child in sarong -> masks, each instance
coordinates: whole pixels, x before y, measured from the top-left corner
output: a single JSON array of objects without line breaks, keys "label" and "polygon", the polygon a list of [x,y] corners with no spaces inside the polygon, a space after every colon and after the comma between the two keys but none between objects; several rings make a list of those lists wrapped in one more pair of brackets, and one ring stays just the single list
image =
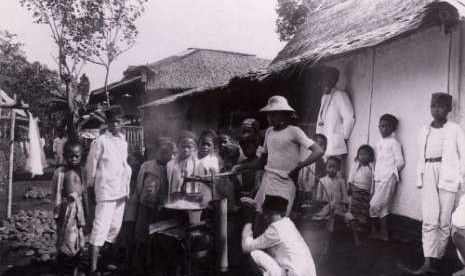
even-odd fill
[{"label": "child in sarong", "polygon": [[393,199],[397,188],[397,184],[400,180],[400,171],[404,165],[404,161],[401,144],[399,143],[394,134],[397,129],[398,121],[396,117],[390,114],[385,114],[380,117],[379,124],[379,130],[382,137],[376,147],[376,162],[374,176],[375,183],[374,190],[370,204],[370,216],[378,220],[379,224],[379,231],[374,226],[372,236],[385,241],[388,241],[387,217],[390,205]]},{"label": "child in sarong", "polygon": [[85,244],[84,237],[85,215],[84,210],[83,197],[84,185],[81,176],[81,160],[82,148],[80,144],[72,142],[67,142],[64,147],[64,157],[66,165],[58,168],[55,172],[53,179],[55,195],[55,204],[54,215],[57,225],[57,266],[59,271],[59,275],[75,275],[79,263],[82,250]]},{"label": "child in sarong", "polygon": [[373,188],[374,176],[374,151],[372,147],[368,145],[362,145],[358,150],[357,155],[349,176],[348,187],[348,194],[350,198],[350,210],[357,224],[357,230],[361,230],[362,226],[363,227],[368,225],[371,193]]}]

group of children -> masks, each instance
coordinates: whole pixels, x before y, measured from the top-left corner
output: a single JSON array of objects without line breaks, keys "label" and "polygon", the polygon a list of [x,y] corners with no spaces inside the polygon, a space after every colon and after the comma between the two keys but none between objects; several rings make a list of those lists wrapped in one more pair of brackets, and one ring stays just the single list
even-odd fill
[{"label": "group of children", "polygon": [[[386,218],[389,212],[389,207],[396,191],[400,171],[404,165],[404,161],[401,146],[394,135],[398,122],[397,118],[390,114],[385,114],[380,117],[379,124],[379,129],[382,139],[376,144],[376,150],[369,145],[363,145],[358,148],[356,156],[346,181],[343,176],[342,162],[339,157],[333,156],[322,157],[315,165],[302,171],[299,180],[299,188],[302,195],[300,205],[304,211],[308,208],[308,213],[303,216],[316,220],[329,220],[332,224],[332,218],[341,217],[350,225],[354,233],[354,241],[357,246],[361,244],[357,233],[371,228],[371,237],[387,241],[388,237]],[[325,150],[327,141],[326,137],[318,133],[315,140]],[[309,202],[324,202],[328,203],[316,211]]]},{"label": "group of children", "polygon": [[[70,265],[78,262],[83,246],[83,231],[86,224],[92,224],[90,239],[91,246],[91,273],[97,274],[99,251],[105,243],[115,244],[123,219],[135,227],[128,227],[128,250],[132,253],[129,262],[137,268],[143,268],[150,223],[172,219],[174,215],[163,207],[181,193],[197,195],[199,203],[205,207],[213,198],[228,198],[228,213],[242,211],[246,216],[242,239],[242,246],[264,273],[273,275],[316,275],[312,257],[308,248],[289,217],[294,207],[306,211],[302,218],[330,222],[339,216],[351,227],[356,245],[361,244],[358,235],[362,230],[371,228],[373,238],[388,240],[386,219],[400,179],[400,171],[404,165],[402,147],[395,137],[398,121],[394,115],[386,114],[380,117],[378,126],[381,137],[374,150],[370,145],[360,145],[346,182],[341,156],[324,156],[328,138],[320,134],[315,135],[315,141],[307,137],[301,129],[291,124],[295,111],[282,96],[272,96],[261,112],[265,112],[269,125],[262,144],[258,120],[246,119],[241,126],[238,140],[227,130],[217,132],[210,130],[202,132],[199,139],[192,131],[181,131],[176,141],[168,137],[161,137],[154,141],[154,159],[132,167],[128,164],[127,145],[121,132],[123,114],[120,108],[107,114],[108,130],[93,142],[85,167],[81,167],[82,146],[72,141],[67,142],[64,149],[65,166],[58,168],[55,174],[58,233],[58,259],[63,275],[70,274]],[[186,177],[209,176],[225,172],[231,172],[218,182],[213,195],[212,188],[201,181],[185,182]],[[427,157],[426,165],[441,163],[441,157]],[[320,204],[318,209],[311,208],[315,202]]]}]

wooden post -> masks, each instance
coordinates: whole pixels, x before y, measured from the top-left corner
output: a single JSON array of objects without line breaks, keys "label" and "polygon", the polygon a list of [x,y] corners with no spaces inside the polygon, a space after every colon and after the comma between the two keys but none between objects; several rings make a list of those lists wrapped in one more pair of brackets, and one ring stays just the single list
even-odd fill
[{"label": "wooden post", "polygon": [[228,272],[228,249],[227,226],[227,198],[222,198],[214,201],[215,207],[215,240],[216,267],[218,271],[223,272]]},{"label": "wooden post", "polygon": [[[10,110],[10,141],[9,148],[10,146],[9,159],[9,164],[8,185],[8,194],[7,213],[7,217],[10,218],[12,214],[12,200],[13,192],[12,194],[13,184],[13,179],[14,157],[14,146],[15,124],[15,111],[12,107]],[[14,95],[14,99],[16,102],[16,95]]]}]

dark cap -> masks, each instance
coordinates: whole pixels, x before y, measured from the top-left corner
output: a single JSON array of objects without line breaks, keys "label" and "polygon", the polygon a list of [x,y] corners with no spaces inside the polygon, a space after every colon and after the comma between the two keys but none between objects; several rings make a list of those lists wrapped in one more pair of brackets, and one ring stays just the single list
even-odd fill
[{"label": "dark cap", "polygon": [[452,107],[452,96],[446,93],[442,92],[432,93],[431,103],[434,104],[432,103],[443,105],[449,108],[450,110]]},{"label": "dark cap", "polygon": [[286,213],[288,204],[288,200],[280,196],[266,195],[265,198],[262,208],[264,212],[271,211],[275,211],[281,213]]},{"label": "dark cap", "polygon": [[114,119],[118,117],[124,117],[125,115],[125,113],[123,109],[120,105],[112,105],[114,106],[110,106],[110,107],[106,112],[106,116],[108,120],[110,120]]},{"label": "dark cap", "polygon": [[194,132],[185,130],[184,130],[180,132],[178,139],[178,143],[182,140],[187,138],[192,139],[197,142],[197,136]]}]

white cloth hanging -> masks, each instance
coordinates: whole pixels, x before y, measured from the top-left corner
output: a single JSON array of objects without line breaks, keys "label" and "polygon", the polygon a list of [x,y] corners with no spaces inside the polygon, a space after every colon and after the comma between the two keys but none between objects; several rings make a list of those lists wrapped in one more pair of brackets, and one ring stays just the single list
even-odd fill
[{"label": "white cloth hanging", "polygon": [[29,119],[29,129],[28,133],[29,143],[29,153],[26,162],[26,171],[30,172],[33,178],[36,175],[43,175],[43,168],[44,166],[42,158],[42,148],[37,120],[32,115],[29,111],[28,113]]}]

